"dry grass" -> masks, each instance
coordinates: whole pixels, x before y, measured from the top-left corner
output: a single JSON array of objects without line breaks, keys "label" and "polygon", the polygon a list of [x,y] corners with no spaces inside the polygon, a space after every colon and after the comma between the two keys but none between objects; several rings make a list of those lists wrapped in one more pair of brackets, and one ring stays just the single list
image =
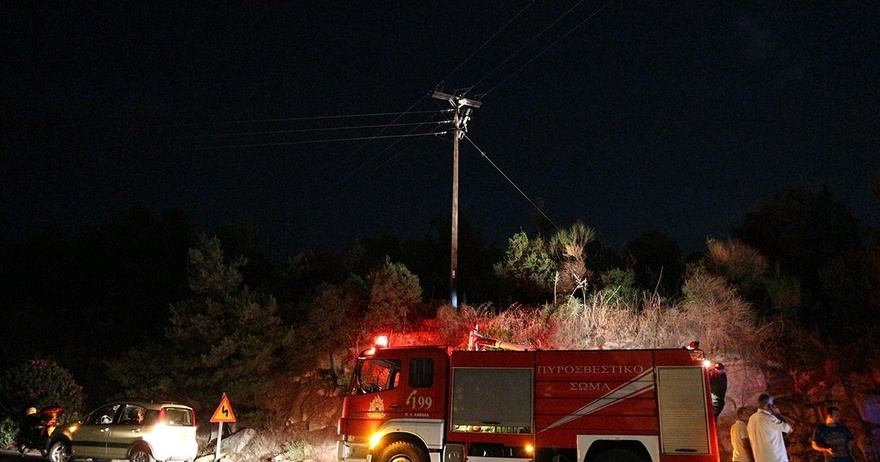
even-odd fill
[{"label": "dry grass", "polygon": [[642,300],[628,302],[601,292],[593,295],[584,302],[573,298],[555,309],[552,318],[554,322],[550,343],[557,349],[623,349],[646,348],[678,348],[698,339],[709,356],[749,356],[755,345],[760,345],[773,334],[773,329],[758,326],[752,307],[724,279],[701,272],[691,276],[685,286],[685,299],[672,303],[662,300],[655,294],[643,294]]},{"label": "dry grass", "polygon": [[473,307],[466,305],[461,306],[458,310],[449,305],[438,308],[436,325],[440,332],[441,338],[445,344],[457,348],[462,348],[466,347],[468,338],[466,335],[478,325],[482,328],[488,324],[496,317],[496,311],[489,305],[485,305],[478,307]]},{"label": "dry grass", "polygon": [[270,432],[264,431],[255,436],[245,447],[242,451],[235,453],[224,453],[223,460],[230,462],[255,462],[259,461],[274,462],[335,462],[336,458],[335,437],[331,434],[322,433],[318,434],[294,434],[287,432]]},{"label": "dry grass", "polygon": [[641,311],[632,303],[628,303],[612,295],[600,292],[589,297],[584,304],[574,297],[554,312],[553,319],[555,325],[550,342],[558,349],[623,349],[650,348],[666,346],[668,333],[662,321],[662,308],[659,298],[652,296],[643,297]]},{"label": "dry grass", "polygon": [[290,443],[285,446],[280,458],[276,457],[275,461],[294,462],[302,461],[325,462],[336,462],[336,454],[335,439],[329,440],[315,440],[311,441],[307,440],[300,440]]}]

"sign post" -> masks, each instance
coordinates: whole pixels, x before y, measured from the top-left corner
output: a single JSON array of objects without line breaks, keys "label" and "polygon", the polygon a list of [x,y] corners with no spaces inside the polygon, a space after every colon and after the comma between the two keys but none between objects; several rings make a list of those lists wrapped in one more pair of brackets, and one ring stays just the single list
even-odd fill
[{"label": "sign post", "polygon": [[217,462],[220,458],[221,445],[223,429],[223,423],[226,422],[235,423],[236,419],[230,403],[226,394],[223,393],[221,402],[210,419],[210,422],[214,423],[218,423],[218,433],[216,445],[215,460]]}]

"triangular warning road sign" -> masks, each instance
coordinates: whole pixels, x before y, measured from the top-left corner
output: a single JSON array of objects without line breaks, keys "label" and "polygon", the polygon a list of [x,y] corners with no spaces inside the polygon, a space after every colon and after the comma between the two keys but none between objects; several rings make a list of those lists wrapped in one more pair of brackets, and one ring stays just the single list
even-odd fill
[{"label": "triangular warning road sign", "polygon": [[210,420],[210,422],[214,423],[225,422],[227,423],[236,422],[236,418],[233,411],[227,396],[224,394],[220,404],[215,411]]}]

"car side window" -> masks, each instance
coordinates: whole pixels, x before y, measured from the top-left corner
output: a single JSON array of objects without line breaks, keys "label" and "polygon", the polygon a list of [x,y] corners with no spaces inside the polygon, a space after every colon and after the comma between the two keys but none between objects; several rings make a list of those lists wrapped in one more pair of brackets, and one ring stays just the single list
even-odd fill
[{"label": "car side window", "polygon": [[144,407],[136,405],[128,404],[125,407],[120,418],[120,423],[124,425],[144,425],[146,418],[146,410]]},{"label": "car side window", "polygon": [[100,408],[90,414],[85,423],[91,425],[105,425],[113,423],[116,413],[120,406],[119,404],[114,404],[112,405],[107,405]]}]

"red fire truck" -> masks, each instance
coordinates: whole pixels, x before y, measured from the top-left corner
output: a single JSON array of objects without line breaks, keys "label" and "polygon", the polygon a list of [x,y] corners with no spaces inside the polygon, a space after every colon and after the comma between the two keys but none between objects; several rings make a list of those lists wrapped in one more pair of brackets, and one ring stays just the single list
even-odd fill
[{"label": "red fire truck", "polygon": [[344,402],[338,429],[337,462],[719,462],[718,444],[706,372],[702,362],[702,351],[696,348],[635,350],[542,351],[490,340],[478,335],[469,342],[474,351],[452,350],[446,347],[375,347],[360,354]]}]

